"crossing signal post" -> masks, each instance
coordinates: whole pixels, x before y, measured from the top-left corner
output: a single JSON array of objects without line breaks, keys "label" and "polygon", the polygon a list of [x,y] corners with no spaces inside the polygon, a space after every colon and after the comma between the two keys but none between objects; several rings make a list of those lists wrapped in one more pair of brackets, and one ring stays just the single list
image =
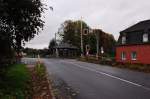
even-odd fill
[{"label": "crossing signal post", "polygon": [[83,57],[83,35],[82,31],[83,33],[83,28],[82,17],[81,18],[81,32],[80,30],[81,34],[80,32],[81,44],[81,57]]},{"label": "crossing signal post", "polygon": [[[100,36],[99,32],[96,32],[96,29],[88,29],[90,28],[83,29],[83,25],[82,21],[83,23],[82,18],[81,16],[81,32],[80,30],[81,34],[80,32],[81,42],[81,57],[83,57],[83,50],[84,52],[83,45],[83,35],[95,34],[96,38],[96,49],[97,49],[96,54],[97,60],[99,56],[99,49],[100,51],[99,46],[99,36]],[[90,46],[88,45],[86,45],[86,55],[89,55]],[[104,51],[100,52],[103,53],[104,53]]]},{"label": "crossing signal post", "polygon": [[90,49],[90,45],[86,45],[86,56],[90,55],[89,54]]}]

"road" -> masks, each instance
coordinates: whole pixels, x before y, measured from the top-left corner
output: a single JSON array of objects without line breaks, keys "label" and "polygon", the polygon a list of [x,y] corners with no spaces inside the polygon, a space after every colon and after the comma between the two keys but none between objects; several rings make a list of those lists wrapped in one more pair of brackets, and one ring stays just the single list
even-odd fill
[{"label": "road", "polygon": [[[46,66],[49,73],[54,75],[62,79],[70,86],[75,90],[79,92],[77,99],[150,99],[150,74],[141,73],[123,69],[120,69],[108,66],[103,66],[95,64],[82,62],[70,59],[42,59],[42,60]],[[25,59],[26,61],[30,61],[31,63],[35,61],[34,59]]]}]

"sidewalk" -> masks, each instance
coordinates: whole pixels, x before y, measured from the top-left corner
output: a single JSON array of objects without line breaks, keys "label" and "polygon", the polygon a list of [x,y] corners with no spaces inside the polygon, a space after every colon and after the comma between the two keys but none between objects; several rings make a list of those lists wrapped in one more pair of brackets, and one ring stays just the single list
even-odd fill
[{"label": "sidewalk", "polygon": [[31,99],[54,99],[52,95],[51,86],[51,85],[47,77],[46,73],[45,71],[45,75],[41,77],[40,78],[35,69],[35,65],[27,65],[28,68],[31,74],[32,80],[31,79],[32,84],[33,98]]}]

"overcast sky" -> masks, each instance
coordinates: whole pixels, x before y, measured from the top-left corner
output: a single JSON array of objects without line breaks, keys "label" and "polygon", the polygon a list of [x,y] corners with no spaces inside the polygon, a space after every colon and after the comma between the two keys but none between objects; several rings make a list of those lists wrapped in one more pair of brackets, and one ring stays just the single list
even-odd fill
[{"label": "overcast sky", "polygon": [[119,32],[122,30],[140,21],[150,19],[150,1],[148,0],[44,0],[44,1],[48,6],[52,6],[54,9],[54,11],[47,10],[44,15],[45,17],[44,19],[46,23],[44,29],[41,33],[28,43],[27,42],[26,47],[34,48],[38,48],[39,49],[48,47],[49,41],[54,37],[54,33],[57,32],[58,28],[59,28],[61,23],[62,23],[66,20],[70,19],[75,20],[79,20],[83,15],[83,20],[92,28],[99,28],[108,33],[110,33],[114,35],[116,40],[117,38],[118,40]]}]

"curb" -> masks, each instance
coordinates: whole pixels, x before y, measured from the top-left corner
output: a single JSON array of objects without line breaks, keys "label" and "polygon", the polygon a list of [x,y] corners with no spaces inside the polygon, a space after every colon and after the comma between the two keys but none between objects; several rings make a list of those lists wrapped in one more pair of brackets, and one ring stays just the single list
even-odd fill
[{"label": "curb", "polygon": [[48,81],[49,85],[49,89],[51,90],[52,99],[56,99],[54,93],[52,89],[50,76],[47,71],[47,68],[46,71],[46,77]]}]

